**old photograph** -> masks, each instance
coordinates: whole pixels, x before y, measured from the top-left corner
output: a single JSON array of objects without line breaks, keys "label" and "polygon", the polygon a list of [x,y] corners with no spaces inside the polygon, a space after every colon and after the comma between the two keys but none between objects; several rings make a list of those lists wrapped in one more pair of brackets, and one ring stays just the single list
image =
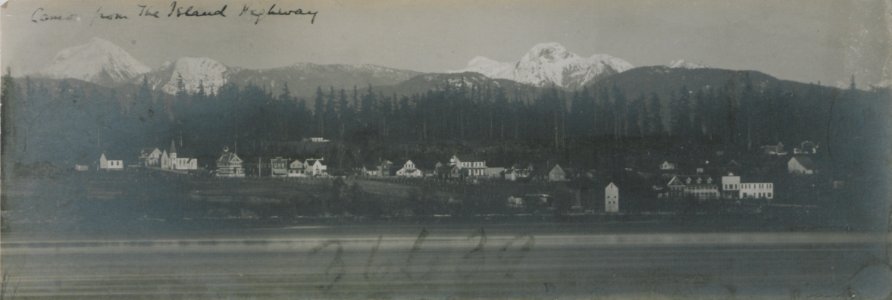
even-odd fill
[{"label": "old photograph", "polygon": [[0,140],[0,299],[892,299],[890,192],[892,160],[892,0],[448,0],[134,0],[6,0],[0,6]]}]

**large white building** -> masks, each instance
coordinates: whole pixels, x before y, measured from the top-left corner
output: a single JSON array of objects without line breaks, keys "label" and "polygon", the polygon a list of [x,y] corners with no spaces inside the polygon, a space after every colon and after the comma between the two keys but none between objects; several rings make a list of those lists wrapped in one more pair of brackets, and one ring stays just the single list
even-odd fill
[{"label": "large white building", "polygon": [[773,183],[762,182],[764,183],[740,183],[740,199],[773,199]]},{"label": "large white building", "polygon": [[474,177],[479,177],[486,176],[486,161],[481,159],[470,156],[464,156],[460,158],[456,155],[453,155],[449,162],[449,165],[457,167],[464,172],[469,176]]},{"label": "large white building", "polygon": [[174,141],[171,141],[169,151],[165,151],[161,152],[160,159],[160,168],[168,170],[198,170],[197,158],[182,157],[178,156],[176,146]]},{"label": "large white building", "polygon": [[740,176],[730,173],[727,175],[722,177],[722,197],[728,199],[774,199],[773,183],[767,182],[741,182]]},{"label": "large white building", "polygon": [[615,213],[619,211],[619,190],[617,186],[611,181],[605,188],[605,212],[611,213]]}]

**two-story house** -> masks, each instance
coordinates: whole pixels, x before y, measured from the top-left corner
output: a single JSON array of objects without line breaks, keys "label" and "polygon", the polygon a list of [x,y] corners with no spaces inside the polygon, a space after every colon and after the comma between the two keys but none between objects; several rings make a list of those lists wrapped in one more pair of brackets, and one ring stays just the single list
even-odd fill
[{"label": "two-story house", "polygon": [[466,170],[467,176],[474,177],[479,177],[486,176],[486,161],[480,158],[470,155],[464,155],[460,157],[457,155],[453,155],[449,162],[449,166],[455,166],[462,170]]},{"label": "two-story house", "polygon": [[245,177],[243,162],[241,158],[234,152],[230,152],[229,147],[224,147],[223,152],[216,162],[216,169],[215,176],[220,177]]}]

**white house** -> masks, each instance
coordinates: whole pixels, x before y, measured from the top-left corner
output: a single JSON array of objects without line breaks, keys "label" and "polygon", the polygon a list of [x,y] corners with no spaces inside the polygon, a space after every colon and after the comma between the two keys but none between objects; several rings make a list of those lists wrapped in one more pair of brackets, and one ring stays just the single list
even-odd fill
[{"label": "white house", "polygon": [[415,164],[411,160],[407,160],[404,164],[403,167],[396,171],[396,176],[401,177],[414,178],[418,178],[423,177],[423,172],[417,168]]},{"label": "white house", "polygon": [[773,183],[766,183],[740,183],[740,199],[773,199]]},{"label": "white house", "polygon": [[88,165],[80,164],[75,164],[74,166],[74,170],[77,171],[82,172],[90,170]]},{"label": "white house", "polygon": [[124,169],[124,165],[123,160],[113,160],[107,159],[105,153],[102,153],[99,160],[99,169],[102,170],[122,170]]},{"label": "white house", "polygon": [[787,162],[788,171],[790,174],[801,175],[813,175],[816,171],[815,165],[813,161],[808,157],[798,156],[794,156]]},{"label": "white house", "polygon": [[177,150],[174,142],[172,140],[168,151],[162,151],[159,157],[160,164],[158,165],[161,169],[172,170],[198,170],[197,158],[182,157],[178,156]]},{"label": "white house", "polygon": [[242,159],[239,158],[236,153],[229,151],[228,147],[224,147],[223,152],[216,162],[217,169],[215,175],[218,177],[245,177],[243,163]]},{"label": "white house", "polygon": [[141,151],[139,159],[143,167],[159,167],[160,163],[162,152],[159,148],[146,148]]},{"label": "white house", "polygon": [[752,183],[748,182],[741,182],[740,176],[736,176],[732,172],[727,175],[722,177],[722,197],[728,199],[773,199],[773,183],[767,182],[756,182]]},{"label": "white house", "polygon": [[305,172],[306,168],[304,164],[301,160],[294,160],[289,164],[287,177],[305,177],[307,176]]},{"label": "white house", "polygon": [[568,181],[567,180],[567,175],[565,171],[559,164],[555,164],[547,173],[547,181],[552,182]]},{"label": "white house", "polygon": [[619,190],[617,186],[611,181],[605,188],[605,212],[611,213],[615,213],[619,211]]},{"label": "white house", "polygon": [[271,159],[270,160],[270,173],[272,177],[287,177],[289,172],[288,167],[289,166],[288,159],[280,157],[276,157]]},{"label": "white house", "polygon": [[466,174],[471,177],[486,176],[486,161],[475,157],[469,156],[458,157],[457,155],[453,155],[449,162],[449,166],[455,166],[462,170],[465,170]]},{"label": "white house", "polygon": [[703,175],[686,175],[682,176],[675,176],[667,183],[668,191],[668,198],[677,199],[687,199],[710,200],[719,198],[719,188],[717,184],[716,185],[711,177]]},{"label": "white house", "polygon": [[304,167],[305,165],[305,174],[309,176],[320,177],[327,176],[327,166],[322,163],[324,158],[315,159],[312,158],[305,160]]},{"label": "white house", "polygon": [[714,184],[711,177],[698,177],[694,178],[688,178],[684,190],[684,196],[689,199],[706,200],[711,200],[718,199],[720,196],[718,185]]},{"label": "white house", "polygon": [[330,141],[322,137],[310,137],[309,140],[314,143],[326,143]]},{"label": "white house", "polygon": [[722,197],[726,199],[733,199],[739,197],[741,180],[739,176],[734,175],[732,172],[727,175],[722,177],[721,181],[722,183]]}]

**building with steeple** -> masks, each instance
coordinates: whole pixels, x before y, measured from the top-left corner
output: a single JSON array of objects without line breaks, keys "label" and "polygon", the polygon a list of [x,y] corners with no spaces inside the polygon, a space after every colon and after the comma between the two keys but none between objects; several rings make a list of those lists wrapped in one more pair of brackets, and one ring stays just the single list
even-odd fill
[{"label": "building with steeple", "polygon": [[160,168],[168,170],[198,170],[198,165],[196,158],[180,157],[175,142],[171,139],[170,148],[162,152],[160,159]]}]

